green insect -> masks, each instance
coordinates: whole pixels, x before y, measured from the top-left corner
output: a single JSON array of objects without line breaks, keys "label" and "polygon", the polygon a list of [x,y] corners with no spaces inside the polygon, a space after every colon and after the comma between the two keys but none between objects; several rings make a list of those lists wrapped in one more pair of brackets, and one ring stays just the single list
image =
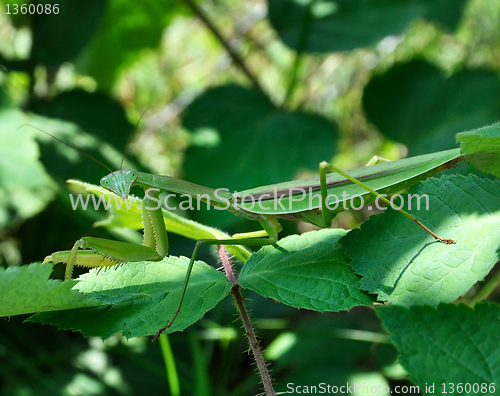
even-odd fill
[{"label": "green insect", "polygon": [[[329,227],[334,216],[363,199],[365,203],[381,200],[386,203],[391,203],[384,195],[402,192],[410,186],[443,170],[462,160],[459,148],[447,151],[353,169],[347,173],[323,161],[319,166],[319,177],[276,184],[243,191],[236,194],[224,189],[216,190],[171,177],[144,173],[132,169],[114,171],[101,179],[100,184],[123,199],[128,198],[132,186],[137,185],[143,188],[145,192],[142,208],[144,231],[143,246],[111,240],[92,237],[83,237],[76,242],[71,250],[56,252],[46,258],[43,262],[66,263],[65,279],[70,279],[75,265],[87,267],[109,267],[123,262],[156,261],[162,260],[168,253],[168,239],[159,199],[160,194],[164,191],[188,195],[217,207],[259,222],[264,230],[234,235],[232,239],[202,239],[197,241],[188,267],[177,309],[167,324],[155,334],[154,340],[171,326],[180,312],[194,262],[200,247],[204,245],[233,245],[262,246],[276,243],[281,227],[277,219],[281,218],[304,221],[320,227]],[[439,241],[448,244],[455,241],[439,237],[410,214],[402,209],[396,209],[404,215],[415,222]]]}]

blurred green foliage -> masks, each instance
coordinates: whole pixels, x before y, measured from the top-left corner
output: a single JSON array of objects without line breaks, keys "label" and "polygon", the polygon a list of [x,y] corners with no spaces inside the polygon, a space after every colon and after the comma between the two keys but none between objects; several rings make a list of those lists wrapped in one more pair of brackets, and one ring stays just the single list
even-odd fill
[{"label": "blurred green foliage", "polygon": [[[454,133],[498,121],[500,52],[500,4],[493,0],[447,1],[416,0],[379,2],[362,0],[260,1],[223,0],[218,2],[103,0],[51,0],[42,4],[58,5],[58,14],[30,14],[29,6],[38,2],[0,0],[0,261],[5,268],[38,261],[54,251],[71,247],[80,236],[107,236],[141,243],[137,232],[91,227],[105,214],[72,211],[64,181],[70,177],[95,183],[107,172],[102,166],[35,129],[41,128],[117,170],[134,125],[139,124],[124,165],[155,173],[172,175],[215,188],[247,189],[317,172],[317,164],[325,159],[344,169],[363,164],[375,154],[392,159],[454,147]],[[165,394],[168,385],[159,348],[144,337],[126,341],[118,335],[104,342],[33,323],[21,324],[23,318],[16,317],[0,325],[0,395],[92,395]],[[397,351],[382,332],[381,323],[370,308],[359,307],[339,314],[298,311],[248,292],[250,308],[280,392],[289,381],[302,384],[361,382],[391,386],[409,384],[405,370],[397,362]],[[211,395],[251,395],[260,391],[239,325],[234,320],[232,304],[227,299],[186,332],[169,335],[181,381],[182,394]],[[231,233],[254,229],[257,225],[215,212],[185,214]],[[170,234],[172,255],[190,255],[192,242]],[[336,225],[353,227],[365,218],[358,213],[339,216]],[[408,312],[407,324],[422,314],[432,318],[433,311]],[[387,310],[382,316],[389,331],[396,321]],[[448,307],[445,317],[473,315]],[[284,222],[285,233],[296,233],[296,225]],[[203,259],[215,264],[208,248]],[[411,379],[426,381],[420,370]],[[59,277],[63,268],[56,268],[53,277]],[[395,344],[404,351],[404,340]]]}]

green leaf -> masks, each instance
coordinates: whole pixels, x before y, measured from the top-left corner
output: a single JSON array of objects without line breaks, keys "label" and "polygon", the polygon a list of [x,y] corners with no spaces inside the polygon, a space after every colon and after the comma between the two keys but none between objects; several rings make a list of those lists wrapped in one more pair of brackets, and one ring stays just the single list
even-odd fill
[{"label": "green leaf", "polygon": [[[51,10],[56,3],[59,9],[58,13],[30,13],[33,19],[33,40],[31,56],[34,65],[41,62],[47,65],[56,66],[75,58],[90,41],[96,32],[107,5],[107,0],[88,0],[84,1],[64,0],[54,0],[41,3],[43,5],[48,4],[52,5]],[[35,1],[35,8],[39,3]]]},{"label": "green leaf", "polygon": [[143,48],[155,48],[160,42],[163,31],[173,17],[185,11],[176,1],[170,0],[159,2],[155,0],[144,0],[139,2],[132,0],[110,0],[100,28],[90,47],[85,66],[85,71],[96,79],[101,88],[107,89],[111,88],[118,71],[133,62]]},{"label": "green leaf", "polygon": [[334,311],[347,310],[358,305],[370,305],[372,302],[369,297],[360,290],[360,280],[352,271],[338,241],[347,231],[337,229],[327,229],[305,233],[299,236],[293,235],[278,241],[276,245],[263,247],[248,260],[241,272],[239,278],[239,285],[251,289],[266,297],[271,298],[293,307],[309,309],[319,311]]},{"label": "green leaf", "polygon": [[0,317],[40,312],[62,310],[78,307],[87,307],[101,305],[100,301],[89,298],[76,290],[72,289],[77,282],[72,280],[63,282],[49,278],[53,268],[53,264],[45,264],[35,263],[27,266],[11,267],[6,269],[0,268]]},{"label": "green leaf", "polygon": [[0,111],[0,229],[9,227],[33,216],[41,212],[50,201],[54,198],[56,185],[46,172],[39,160],[39,150],[34,138],[36,132],[33,128],[25,127],[18,129],[21,125],[34,120],[17,109]]},{"label": "green leaf", "polygon": [[[10,108],[14,107],[14,102],[9,94],[9,92],[7,89],[6,84],[2,84],[0,87],[0,108],[2,111]],[[1,57],[0,59],[0,63],[3,67],[8,68],[3,64],[3,60]]]},{"label": "green leaf", "polygon": [[[422,393],[441,395],[477,394],[481,392],[457,391],[457,384],[495,384],[496,388],[488,388],[484,394],[497,394],[500,380],[500,334],[498,330],[500,323],[500,308],[497,304],[487,303],[475,304],[474,309],[464,305],[442,304],[436,308],[415,306],[408,309],[396,306],[383,306],[375,309],[391,336],[392,340],[401,353],[399,361],[409,373],[411,378],[421,389]],[[435,385],[435,391],[424,392],[426,386],[430,386]],[[447,385],[446,392],[444,392],[442,383]],[[455,392],[450,387],[451,383],[455,386]]]},{"label": "green leaf", "polygon": [[369,118],[383,134],[392,139],[407,145],[412,156],[429,152],[430,146],[434,151],[455,148],[454,139],[456,132],[477,128],[478,125],[483,125],[497,121],[500,110],[500,80],[497,73],[485,70],[463,71],[446,78],[440,70],[422,61],[413,61],[406,64],[395,66],[383,75],[374,77],[366,87],[363,96],[363,105]]},{"label": "green leaf", "polygon": [[[33,106],[35,112],[49,118],[35,117],[29,122],[35,127],[56,137],[59,141],[39,131],[34,131],[37,138],[41,144],[42,159],[45,167],[54,179],[61,184],[69,178],[77,178],[82,180],[97,181],[109,171],[104,167],[120,167],[125,147],[133,130],[133,125],[129,122],[121,105],[108,95],[100,92],[89,93],[78,89],[62,92],[50,101],[36,101]],[[126,159],[122,165],[137,169],[137,165]],[[66,146],[61,141],[73,146],[74,148]],[[102,163],[91,160],[93,158]],[[63,122],[59,120],[65,120],[70,122]]]},{"label": "green leaf", "polygon": [[[28,319],[32,321],[57,325],[59,328],[77,330],[88,336],[99,336],[105,339],[120,332],[128,338],[151,335],[167,324],[177,308],[189,260],[184,257],[170,257],[158,262],[148,262],[126,263],[115,269],[100,272],[96,270],[82,276],[76,287],[82,293],[89,297],[101,301],[102,305],[97,307],[77,309],[39,314]],[[209,310],[225,297],[232,285],[222,273],[202,262],[196,260],[192,273],[180,314],[168,332],[180,331],[197,321]]]},{"label": "green leaf", "polygon": [[457,134],[457,142],[461,143],[461,152],[465,157],[466,161],[472,164],[483,172],[490,173],[500,178],[500,124],[495,124],[471,131]]},{"label": "green leaf", "polygon": [[36,105],[35,111],[40,114],[47,117],[62,119],[74,123],[87,132],[121,150],[124,150],[131,134],[133,133],[134,127],[128,120],[124,109],[119,102],[107,94],[100,92],[89,92],[79,89],[69,91],[65,91],[56,96],[49,102],[41,102]]},{"label": "green leaf", "polygon": [[[318,116],[296,112],[287,112],[276,109],[264,96],[257,91],[235,86],[216,87],[208,91],[190,106],[184,120],[184,125],[194,133],[193,144],[187,151],[185,169],[187,180],[215,188],[225,187],[239,191],[253,187],[292,179],[300,167],[317,170],[320,161],[331,157],[334,152],[337,135],[337,127],[325,119]],[[210,133],[213,137],[207,140]]]},{"label": "green leaf", "polygon": [[[202,96],[192,103],[184,120],[184,126],[193,132],[192,145],[186,152],[185,177],[191,182],[214,188],[227,188],[234,192],[293,179],[301,168],[317,170],[320,162],[326,158],[331,158],[335,151],[338,132],[336,126],[325,119],[318,116],[297,112],[287,112],[276,109],[260,92],[236,86],[224,86],[209,90]],[[205,212],[205,222],[212,224],[219,224],[222,213],[218,211]],[[234,216],[227,221],[234,221]]]},{"label": "green leaf", "polygon": [[[374,216],[362,225],[361,229],[353,230],[341,241],[356,273],[363,276],[362,287],[372,293],[377,293],[380,301],[388,301],[406,306],[418,304],[437,305],[441,302],[451,302],[464,294],[477,282],[486,276],[499,258],[500,234],[498,226],[500,219],[500,181],[481,179],[474,175],[465,176],[454,175],[428,179],[409,190],[409,194],[421,195],[422,210],[410,210],[420,221],[440,236],[455,239],[457,244],[448,245],[435,241],[433,237],[399,213],[389,210],[382,215]],[[429,198],[429,210],[425,210],[425,193]],[[405,197],[405,209],[409,202]],[[415,208],[416,198],[411,202]]]},{"label": "green leaf", "polygon": [[417,18],[425,18],[446,26],[450,29],[454,29],[459,21],[465,1],[448,0],[444,1],[434,0],[387,0],[382,2],[377,0],[322,0],[318,1],[306,0],[269,0],[269,11],[270,21],[283,41],[292,49],[309,52],[323,52],[344,51],[375,44],[386,36],[395,35],[401,33],[411,21]]}]

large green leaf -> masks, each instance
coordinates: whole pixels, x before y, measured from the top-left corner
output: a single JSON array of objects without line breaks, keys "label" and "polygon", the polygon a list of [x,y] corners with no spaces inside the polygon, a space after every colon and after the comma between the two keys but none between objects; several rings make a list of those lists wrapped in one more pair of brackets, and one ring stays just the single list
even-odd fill
[{"label": "large green leaf", "polygon": [[348,310],[357,305],[369,305],[373,302],[364,292],[360,291],[360,280],[352,271],[348,264],[348,260],[338,243],[339,238],[345,235],[346,231],[337,229],[327,229],[305,233],[299,236],[295,235],[280,240],[276,245],[263,247],[248,260],[241,272],[239,278],[239,285],[251,289],[264,296],[294,307],[321,311],[333,311]]},{"label": "large green leaf", "polygon": [[[80,331],[86,336],[99,336],[105,339],[120,332],[128,338],[154,334],[157,330],[167,324],[177,307],[182,289],[189,259],[170,256],[159,262],[146,262],[126,263],[118,268],[105,271],[94,270],[82,276],[75,288],[88,297],[99,301],[103,304],[96,307],[41,313],[28,319],[33,321],[56,325],[60,328]],[[222,273],[202,262],[197,261],[194,266],[180,314],[168,332],[182,330],[198,320],[226,296],[230,289],[231,284]]]},{"label": "large green leaf", "polygon": [[421,61],[413,61],[406,64],[395,66],[383,75],[374,77],[364,90],[363,104],[368,117],[384,135],[407,145],[411,155],[427,153],[432,149],[436,151],[455,147],[455,135],[457,131],[463,131],[497,121],[500,110],[500,80],[496,72],[484,70],[465,70],[447,78],[435,67]]},{"label": "large green leaf", "polygon": [[49,102],[38,103],[35,110],[38,113],[47,117],[63,119],[75,123],[87,132],[111,144],[118,149],[124,149],[127,142],[133,131],[133,126],[128,120],[124,109],[118,101],[105,93],[99,92],[89,92],[79,89],[65,91],[56,96]]},{"label": "large green leaf", "polygon": [[46,172],[39,160],[39,150],[34,138],[36,132],[33,128],[25,127],[18,129],[22,124],[33,122],[33,119],[16,109],[0,110],[0,229],[13,225],[33,216],[43,210],[48,203],[54,198],[56,185]]},{"label": "large green leaf", "polygon": [[[42,5],[51,4],[51,13],[30,13],[33,21],[33,41],[31,55],[31,59],[34,65],[40,62],[53,67],[74,59],[91,40],[98,28],[107,5],[107,0],[89,0],[83,1],[65,0],[42,1]],[[58,14],[52,12],[54,4],[58,6]],[[39,3],[34,1],[35,6]]]},{"label": "large green leaf", "polygon": [[336,149],[337,127],[325,119],[318,116],[297,112],[287,112],[276,109],[260,92],[236,86],[224,86],[211,89],[193,103],[189,108],[183,124],[194,133],[193,143],[186,153],[185,173],[188,180],[215,188],[225,187],[239,191],[253,187],[292,179],[300,167],[317,170],[319,163],[326,158],[330,158]]},{"label": "large green leaf", "polygon": [[498,395],[500,378],[500,334],[498,330],[500,325],[500,308],[497,304],[487,303],[480,303],[471,308],[464,305],[442,304],[436,308],[415,306],[408,309],[396,306],[377,307],[376,311],[391,336],[392,340],[401,353],[399,360],[415,383],[420,386],[422,393],[440,395],[482,394]]},{"label": "large green leaf", "polygon": [[[214,188],[227,188],[233,191],[238,191],[293,179],[301,168],[317,170],[320,161],[331,158],[336,149],[337,128],[334,124],[319,116],[298,112],[288,112],[277,109],[258,91],[246,89],[238,86],[223,86],[209,90],[189,107],[183,123],[193,134],[192,145],[186,152],[185,176],[188,181]],[[213,224],[222,213],[210,211],[206,219]]]},{"label": "large green leaf", "polygon": [[500,178],[500,124],[496,124],[471,131],[457,134],[457,142],[461,143],[461,152],[465,157],[466,161],[472,164],[482,171],[487,173],[491,173]]},{"label": "large green leaf", "polygon": [[466,0],[388,0],[384,1],[374,0],[323,0],[319,1],[307,0],[269,0],[269,13],[271,22],[283,41],[290,47],[296,50],[303,50],[309,52],[322,52],[345,51],[374,44],[386,36],[400,34],[414,18],[425,18],[446,26],[451,29],[455,28],[460,18]]},{"label": "large green leaf", "polygon": [[[63,141],[74,146],[89,156],[100,161],[106,166],[115,169],[119,167],[128,140],[133,131],[133,126],[128,120],[124,110],[119,103],[108,95],[101,92],[90,93],[78,89],[63,92],[56,96],[50,102],[37,102],[34,106],[34,111],[46,117],[70,121],[57,128],[54,126],[48,129],[44,124],[34,123],[33,125],[53,135]],[[109,172],[105,167],[56,140],[37,131],[37,136],[42,143],[43,161],[44,165],[50,174],[61,183],[70,178],[77,178],[91,182],[96,182],[103,176]],[[126,168],[132,164],[125,162]]]},{"label": "large green leaf", "polygon": [[[441,302],[452,302],[464,294],[478,281],[484,279],[499,258],[500,234],[498,225],[500,221],[500,181],[481,179],[474,175],[465,176],[454,175],[429,179],[410,189],[409,194],[421,196],[422,210],[410,210],[420,221],[442,237],[456,239],[456,244],[446,245],[434,240],[429,234],[400,214],[392,210],[382,215],[375,216],[363,224],[361,229],[352,230],[341,242],[352,261],[351,265],[358,274],[363,276],[362,287],[372,293],[378,294],[379,300],[392,302],[407,306],[418,304],[437,305]],[[429,197],[428,211],[424,208],[425,195]],[[409,200],[405,196],[405,210]],[[414,209],[416,202],[415,197],[412,202]]]},{"label": "large green leaf", "polygon": [[53,264],[45,264],[36,263],[26,266],[11,267],[6,269],[0,267],[0,317],[9,316],[49,311],[53,311],[102,305],[102,303],[98,300],[90,298],[72,288],[77,282],[73,280],[63,282],[59,280],[49,279],[51,273],[53,268]]}]

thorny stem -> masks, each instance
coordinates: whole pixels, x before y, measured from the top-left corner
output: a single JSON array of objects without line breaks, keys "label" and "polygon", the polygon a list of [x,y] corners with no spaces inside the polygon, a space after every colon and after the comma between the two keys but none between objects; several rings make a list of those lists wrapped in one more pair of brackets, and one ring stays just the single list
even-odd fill
[{"label": "thorny stem", "polygon": [[273,396],[277,395],[273,388],[271,379],[265,362],[253,329],[248,312],[244,304],[244,299],[240,292],[240,285],[234,285],[231,291],[235,299],[238,310],[244,326],[246,335],[260,374],[264,388],[265,394],[268,396]]},{"label": "thorny stem", "polygon": [[248,68],[243,60],[235,50],[231,46],[229,43],[222,35],[213,23],[209,19],[208,17],[200,7],[191,0],[183,0],[191,9],[202,21],[214,35],[225,49],[234,62],[242,71],[249,79],[255,87],[258,90],[267,97],[268,97],[257,79]]},{"label": "thorny stem", "polygon": [[223,245],[218,247],[220,258],[229,280],[235,285],[232,287],[231,292],[235,300],[238,311],[242,320],[246,335],[260,374],[266,396],[273,396],[277,395],[273,388],[271,379],[258,342],[247,310],[244,303],[244,299],[240,291],[240,286],[236,282],[236,278],[233,273],[231,263]]},{"label": "thorny stem", "polygon": [[218,254],[221,260],[225,274],[229,281],[234,285],[237,283],[237,279],[232,267],[230,259],[228,256],[227,252],[223,245],[218,245]]}]

